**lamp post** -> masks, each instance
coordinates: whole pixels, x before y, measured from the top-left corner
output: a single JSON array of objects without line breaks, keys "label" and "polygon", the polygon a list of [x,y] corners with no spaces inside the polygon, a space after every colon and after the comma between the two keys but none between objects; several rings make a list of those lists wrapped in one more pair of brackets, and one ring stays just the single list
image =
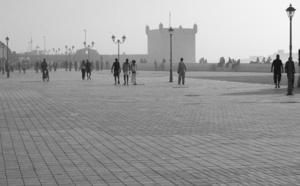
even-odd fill
[{"label": "lamp post", "polygon": [[36,48],[37,56],[39,54],[38,50],[39,48],[39,46],[36,46]]},{"label": "lamp post", "polygon": [[68,49],[68,47],[66,44],[65,49],[66,47],[66,52],[69,53],[69,61],[71,61],[71,56],[70,58],[71,52],[73,55],[74,46],[72,46],[72,47]]},{"label": "lamp post", "polygon": [[7,74],[7,78],[9,78],[9,71],[10,69],[8,65],[9,65],[8,59],[9,61],[8,50],[8,45],[9,39],[10,38],[6,37],[7,47],[7,54],[6,67]]},{"label": "lamp post", "polygon": [[[287,63],[289,63],[290,59],[292,62],[292,19],[294,15],[296,9],[292,7],[291,3],[290,5],[286,10],[288,16],[290,20],[290,38],[289,55],[289,59]],[[292,80],[292,76],[291,78],[289,74],[288,75],[288,94],[286,95],[292,95],[292,89],[293,91],[292,85],[293,87]]]},{"label": "lamp post", "polygon": [[294,15],[296,9],[292,7],[291,3],[290,5],[291,6],[287,8],[286,11],[288,15],[288,16],[290,19],[290,47],[289,45],[290,52],[290,56],[288,57],[292,57],[292,19]]},{"label": "lamp post", "polygon": [[172,67],[172,35],[174,30],[173,30],[171,26],[168,31],[169,31],[170,37],[170,80],[169,81],[170,83],[173,82],[173,79],[172,70],[173,72]]},{"label": "lamp post", "polygon": [[5,68],[4,55],[5,44],[3,42],[2,45],[2,64],[1,62],[2,68],[2,74],[4,74],[4,73],[5,69],[4,71]]},{"label": "lamp post", "polygon": [[60,48],[56,49],[53,48],[53,52],[57,53],[56,54],[56,62],[57,60],[57,56],[60,50]]},{"label": "lamp post", "polygon": [[298,61],[299,70],[298,83],[298,87],[300,87],[300,50],[299,48],[298,53],[299,56]]},{"label": "lamp post", "polygon": [[124,43],[126,39],[125,34],[122,38],[122,42],[118,39],[119,40],[115,41],[115,37],[113,34],[112,39],[115,44],[118,44],[118,62],[120,62],[119,59],[119,45]]},{"label": "lamp post", "polygon": [[90,59],[90,48],[94,48],[93,47],[95,43],[93,42],[92,41],[91,45],[87,45],[86,41],[83,43],[86,49],[89,49],[87,50],[88,56],[88,60],[90,61],[89,57]]}]

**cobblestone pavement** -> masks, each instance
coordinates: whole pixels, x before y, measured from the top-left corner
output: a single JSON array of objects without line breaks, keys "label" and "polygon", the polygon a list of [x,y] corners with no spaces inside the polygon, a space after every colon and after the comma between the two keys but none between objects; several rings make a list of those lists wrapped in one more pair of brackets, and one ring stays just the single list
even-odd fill
[{"label": "cobblestone pavement", "polygon": [[66,72],[62,71],[50,72],[50,82],[41,81],[41,74],[30,71],[25,74],[11,73],[11,78],[7,79],[5,75],[0,75],[0,186],[35,185],[53,186],[57,185],[68,186],[102,186],[140,185],[149,186],[160,185],[165,186],[180,185],[212,186],[263,185],[272,185],[289,186],[300,185],[300,124],[299,120],[300,94],[299,87],[294,90],[295,96],[286,96],[286,86],[276,89],[271,85],[240,83],[199,79],[186,79],[186,85],[177,85],[176,73],[174,73],[174,83],[169,83],[168,72],[139,72],[137,79],[138,85],[123,86],[123,77],[120,85],[115,85],[110,71],[92,72],[92,80],[80,80],[80,72]]}]

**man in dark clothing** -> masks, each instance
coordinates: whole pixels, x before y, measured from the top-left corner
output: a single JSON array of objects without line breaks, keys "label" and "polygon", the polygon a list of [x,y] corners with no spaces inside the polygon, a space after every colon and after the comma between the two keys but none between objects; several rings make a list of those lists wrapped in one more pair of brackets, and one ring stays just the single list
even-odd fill
[{"label": "man in dark clothing", "polygon": [[116,81],[118,77],[118,84],[120,84],[119,75],[121,71],[120,64],[118,61],[118,59],[115,59],[115,61],[112,66],[111,71],[111,73],[114,73],[115,84],[115,86],[117,82]]},{"label": "man in dark clothing", "polygon": [[287,73],[288,83],[287,95],[293,95],[292,90],[293,92],[294,84],[294,79],[295,69],[294,62],[293,62],[291,57],[288,58],[290,59],[286,62],[285,67],[285,72]]},{"label": "man in dark clothing", "polygon": [[88,61],[88,58],[86,61],[86,68],[87,80],[91,79],[91,69],[92,63]]},{"label": "man in dark clothing", "polygon": [[46,78],[48,82],[49,80],[49,76],[48,67],[47,63],[45,59],[44,58],[42,64],[41,62],[41,67],[43,76],[43,80],[44,82]]},{"label": "man in dark clothing", "polygon": [[273,62],[271,68],[271,72],[275,73],[274,74],[273,79],[274,77],[275,88],[278,88],[276,87],[280,88],[281,74],[282,76],[283,70],[283,65],[281,59],[280,61],[280,57],[277,53],[276,58]]}]

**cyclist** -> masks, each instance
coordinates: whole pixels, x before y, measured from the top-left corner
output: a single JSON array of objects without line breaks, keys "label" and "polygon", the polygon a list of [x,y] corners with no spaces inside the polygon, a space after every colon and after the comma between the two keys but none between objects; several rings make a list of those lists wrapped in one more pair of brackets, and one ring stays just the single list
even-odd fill
[{"label": "cyclist", "polygon": [[44,58],[42,64],[41,62],[41,67],[43,76],[43,80],[44,82],[47,78],[47,81],[49,81],[49,74],[48,67],[47,63],[45,59]]}]

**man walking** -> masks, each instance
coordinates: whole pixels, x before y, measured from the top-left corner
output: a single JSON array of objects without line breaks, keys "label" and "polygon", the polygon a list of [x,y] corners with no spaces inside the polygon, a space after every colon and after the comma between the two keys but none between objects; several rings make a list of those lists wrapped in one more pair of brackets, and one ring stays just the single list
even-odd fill
[{"label": "man walking", "polygon": [[179,63],[178,66],[178,72],[177,70],[178,76],[178,83],[180,86],[181,82],[182,81],[183,86],[185,82],[185,77],[186,67],[183,61],[183,58],[181,58]]},{"label": "man walking", "polygon": [[123,69],[122,67],[124,78],[124,85],[126,85],[126,82],[128,87],[128,82],[130,71],[129,72],[130,68],[130,65],[128,59],[126,59],[126,60],[123,64]]},{"label": "man walking", "polygon": [[118,84],[120,84],[120,82],[119,75],[121,71],[120,64],[118,61],[118,59],[115,59],[115,61],[112,66],[111,71],[111,73],[113,73],[115,81],[115,86],[117,82],[117,77],[118,79]]},{"label": "man walking", "polygon": [[287,95],[293,95],[292,90],[293,92],[294,84],[294,79],[295,69],[294,62],[293,62],[291,57],[288,58],[290,59],[286,62],[285,67],[285,71],[287,74],[288,84]]},{"label": "man walking", "polygon": [[271,70],[271,71],[274,74],[273,77],[275,85],[275,88],[280,88],[280,84],[281,78],[283,71],[283,65],[281,59],[280,61],[280,57],[277,53],[276,58],[272,63]]}]

